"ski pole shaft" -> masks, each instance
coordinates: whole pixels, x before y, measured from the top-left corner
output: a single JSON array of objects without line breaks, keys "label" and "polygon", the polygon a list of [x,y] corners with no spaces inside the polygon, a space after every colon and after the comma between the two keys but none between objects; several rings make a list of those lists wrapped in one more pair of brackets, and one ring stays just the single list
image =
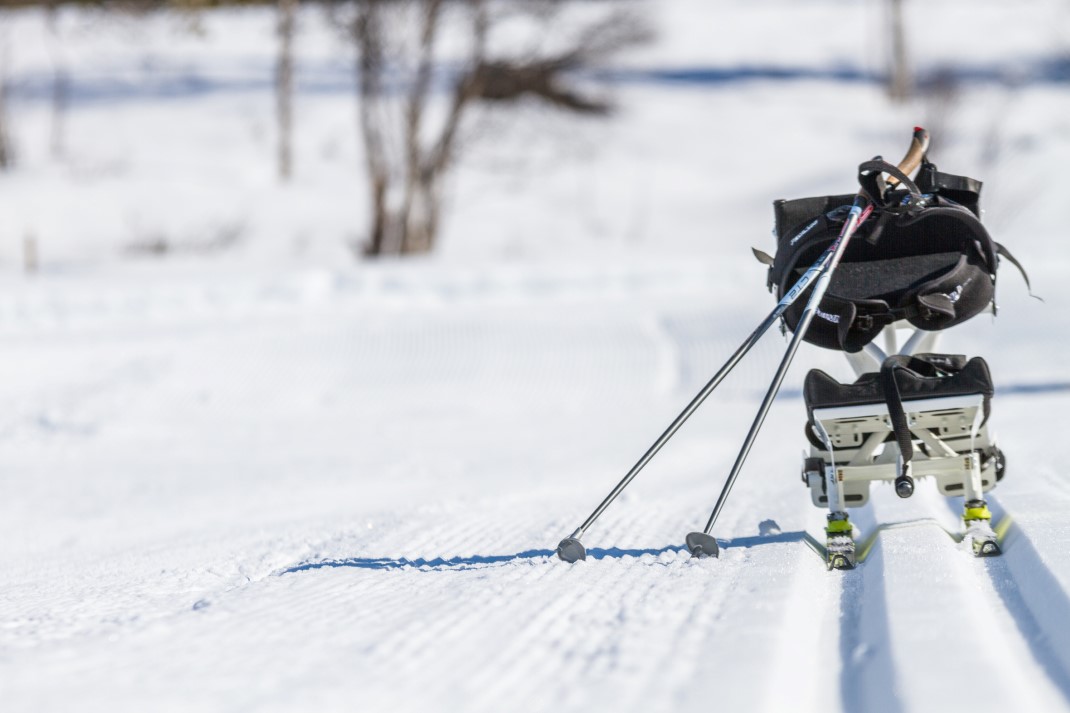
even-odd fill
[{"label": "ski pole shaft", "polygon": [[[832,275],[839,263],[852,236],[873,210],[868,198],[861,192],[855,198],[848,218],[839,235],[827,252],[830,256],[819,276],[787,349],[723,487],[701,537],[694,533],[687,537],[693,551],[716,555],[716,545],[709,536],[746,459],[804,336],[831,281]],[[913,172],[921,162],[928,145],[928,133],[922,127],[915,127],[910,149],[898,166],[905,175]]]},{"label": "ski pole shaft", "polygon": [[633,466],[624,477],[582,524],[570,537],[579,539],[586,531],[672,437],[729,373],[779,316],[774,310],[744,342],[668,427],[654,443]]},{"label": "ski pole shaft", "polygon": [[798,298],[825,268],[832,256],[831,251],[826,251],[801,277],[766,318],[742,344],[653,444],[633,466],[624,477],[582,524],[570,535],[570,539],[580,539],[589,528],[671,438],[766,332]]},{"label": "ski pole shaft", "polygon": [[855,199],[850,216],[836,243],[841,247],[832,257],[828,267],[819,276],[803,314],[754,420],[714,507],[703,533],[710,534],[749,453],[787,372],[831,279],[832,267],[838,260],[843,248],[862,222],[864,214],[867,218],[873,207],[865,205],[866,199],[860,196]]},{"label": "ski pole shaft", "polygon": [[[771,313],[744,342],[635,464],[599,505],[573,533],[559,544],[557,554],[561,559],[571,562],[585,558],[586,551],[579,539],[662,448],[766,332],[819,276],[829,273],[841,240],[836,240],[783,297]],[[914,141],[909,152],[899,166],[908,172],[913,171],[920,163],[927,145],[927,133],[916,126]],[[867,206],[860,215],[855,215],[855,227],[867,218],[873,207]],[[727,494],[723,491],[718,503],[718,510]],[[716,515],[711,520],[711,528]]]}]

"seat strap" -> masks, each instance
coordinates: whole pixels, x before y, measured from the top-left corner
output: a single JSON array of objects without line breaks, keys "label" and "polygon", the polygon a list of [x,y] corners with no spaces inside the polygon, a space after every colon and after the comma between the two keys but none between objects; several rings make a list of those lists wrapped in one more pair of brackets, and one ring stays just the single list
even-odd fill
[{"label": "seat strap", "polygon": [[997,255],[1008,260],[1013,265],[1017,268],[1026,284],[1030,296],[1043,302],[1042,298],[1032,293],[1030,280],[1022,264],[1000,243],[996,243],[995,246]]},{"label": "seat strap", "polygon": [[905,371],[917,376],[935,377],[940,374],[936,366],[928,361],[915,357],[903,355],[894,355],[885,359],[880,368],[880,381],[895,437],[901,453],[904,466],[911,461],[914,452],[912,438],[904,409],[897,378],[898,372]]},{"label": "seat strap", "polygon": [[913,180],[897,167],[885,161],[881,157],[877,157],[860,165],[858,171],[858,180],[864,192],[875,205],[886,210],[893,207],[886,200],[885,195],[887,187],[882,174],[887,174],[895,178],[901,186],[909,191],[911,199],[919,201],[923,198],[920,190]]}]

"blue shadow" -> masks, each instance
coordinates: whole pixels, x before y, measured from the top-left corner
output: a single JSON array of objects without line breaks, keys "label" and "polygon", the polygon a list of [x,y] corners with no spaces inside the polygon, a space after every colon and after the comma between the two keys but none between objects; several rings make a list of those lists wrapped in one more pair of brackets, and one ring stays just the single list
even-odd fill
[{"label": "blue shadow", "polygon": [[[1030,396],[1039,396],[1065,393],[1070,392],[1070,382],[1042,382],[1040,383],[1024,383],[997,385],[995,389],[995,396],[1007,395]],[[803,398],[803,390],[798,388],[782,388],[777,395],[777,400],[797,400]]]},{"label": "blue shadow", "polygon": [[[202,74],[207,70],[191,70],[170,66],[147,69],[141,76],[126,78],[99,75],[79,76],[76,72],[68,78],[68,100],[75,105],[129,101],[190,99],[215,94],[241,94],[271,92],[274,86],[271,64],[251,60],[229,73]],[[623,85],[640,84],[674,87],[721,87],[758,81],[782,83],[818,81],[846,84],[882,84],[885,80],[885,74],[848,63],[829,66],[755,65],[701,66],[579,72],[581,76],[597,81]],[[1004,65],[963,63],[932,68],[917,73],[915,80],[920,90],[955,84],[1017,86],[1070,83],[1070,56],[1052,55]],[[332,95],[353,93],[352,67],[348,63],[326,61],[317,63],[305,62],[298,67],[296,90],[299,95]],[[46,72],[35,72],[12,78],[8,88],[15,100],[37,102],[53,101],[53,76]],[[459,71],[457,67],[443,66],[439,75],[440,91],[451,91],[447,81]],[[400,77],[391,77],[390,91],[404,91]]]},{"label": "blue shadow", "polygon": [[[442,558],[359,558],[331,559],[304,563],[282,570],[279,575],[326,568],[353,568],[379,570],[387,570],[411,568],[440,571],[477,569],[524,560],[547,559],[556,557],[556,550],[540,549],[505,555],[476,555],[464,557]],[[687,551],[684,546],[669,546],[657,549],[590,548],[587,552],[588,559],[618,559],[626,557],[637,557],[648,554],[658,556],[664,553]]]},{"label": "blue shadow", "polygon": [[[759,81],[784,82],[817,81],[864,84],[883,84],[886,80],[886,74],[847,63],[831,66],[788,66],[766,65],[706,66],[602,72],[594,76],[608,81],[624,83],[641,83],[665,85],[714,86]],[[1070,82],[1070,56],[1055,55],[1002,65],[997,63],[982,64],[962,63],[931,67],[915,73],[915,84],[923,91],[956,84],[1016,86],[1043,84],[1060,84]]]},{"label": "blue shadow", "polygon": [[873,549],[873,555],[861,569],[841,578],[839,647],[841,666],[839,689],[842,710],[882,713],[901,713],[904,707],[897,694],[899,688],[898,673],[889,656],[890,620],[884,582],[883,554],[879,541]]},{"label": "blue shadow", "polygon": [[[1034,545],[1014,526],[1006,541],[1004,557],[985,559],[985,565],[994,587],[1014,621],[1034,658],[1066,701],[1070,702],[1070,637],[1064,625],[1070,615],[1070,601],[1058,580],[1040,558]],[[1021,583],[1019,576],[1013,570],[1008,557],[1019,557],[1022,562],[1028,562],[1029,580]]]},{"label": "blue shadow", "polygon": [[464,570],[528,559],[548,558],[556,553],[552,550],[529,550],[509,555],[476,556],[445,558],[363,558],[359,557],[340,559],[331,559],[307,562],[282,570],[279,574],[286,574],[326,568],[352,568],[382,570],[413,568],[429,568],[439,570]]},{"label": "blue shadow", "polygon": [[814,539],[812,535],[804,531],[791,531],[767,535],[759,535],[743,537],[739,537],[721,541],[719,539],[719,544],[722,549],[747,548],[772,544],[793,543],[808,543]]},{"label": "blue shadow", "polygon": [[831,68],[747,65],[718,67],[683,67],[679,68],[621,71],[598,73],[596,77],[608,81],[627,84],[636,83],[671,85],[724,85],[757,81],[771,81],[784,82],[814,80],[854,83],[877,83],[882,81],[882,75],[861,68],[844,65]]},{"label": "blue shadow", "polygon": [[1050,382],[1048,383],[1024,384],[1013,384],[1002,387],[996,386],[996,395],[1005,394],[1032,395],[1038,395],[1070,392],[1070,382]]},{"label": "blue shadow", "polygon": [[[279,571],[279,575],[329,568],[351,568],[377,570],[415,569],[437,571],[461,571],[502,565],[525,560],[553,559],[557,551],[548,549],[535,549],[507,555],[477,555],[447,558],[375,558],[359,557],[321,560],[305,562]],[[764,536],[752,536],[720,541],[722,549],[742,548],[781,543],[806,543],[814,538],[803,530]],[[617,559],[647,555],[659,556],[666,553],[687,553],[686,546],[672,545],[660,548],[633,549],[611,548],[591,548],[587,550],[587,558],[592,560]]]}]

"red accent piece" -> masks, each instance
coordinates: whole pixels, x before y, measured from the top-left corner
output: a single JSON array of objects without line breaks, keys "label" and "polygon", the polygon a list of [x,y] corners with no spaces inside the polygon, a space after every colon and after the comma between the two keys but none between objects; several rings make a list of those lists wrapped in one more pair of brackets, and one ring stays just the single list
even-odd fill
[{"label": "red accent piece", "polygon": [[920,132],[925,131],[924,127],[919,126],[915,126],[914,128],[914,132]]}]

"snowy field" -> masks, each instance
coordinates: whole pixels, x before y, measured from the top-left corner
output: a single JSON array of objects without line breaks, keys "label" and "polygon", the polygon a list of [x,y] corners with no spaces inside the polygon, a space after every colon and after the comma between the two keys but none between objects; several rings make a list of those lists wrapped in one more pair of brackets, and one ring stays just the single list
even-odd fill
[{"label": "snowy field", "polygon": [[[1070,9],[1056,0],[909,3],[917,67],[927,77],[949,67],[962,83],[897,107],[871,78],[882,70],[882,14],[876,3],[664,0],[649,6],[659,40],[620,59],[613,119],[573,119],[543,111],[485,117],[458,172],[440,250],[429,258],[359,263],[352,255],[365,217],[348,54],[313,7],[302,14],[295,181],[275,181],[272,111],[273,15],[263,9],[207,15],[199,37],[164,15],[129,25],[63,13],[59,50],[34,11],[3,20],[11,50],[11,130],[20,164],[0,179],[0,575],[0,711],[885,711],[1070,710],[1070,522],[1070,485],[1059,446],[1070,403],[1066,332],[1065,167],[1070,164]],[[1031,299],[1013,267],[1000,272],[998,320],[985,315],[945,336],[943,349],[987,358],[997,387],[992,421],[1010,465],[990,504],[1013,521],[1000,559],[976,560],[951,537],[963,504],[939,498],[931,481],[905,502],[883,485],[853,520],[875,544],[857,571],[829,573],[806,540],[822,536],[824,517],[798,479],[805,413],[799,390],[809,367],[849,378],[840,355],[803,347],[714,533],[724,547],[718,560],[691,560],[682,539],[704,524],[786,342],[774,329],[585,538],[589,560],[567,566],[552,553],[774,305],[750,246],[771,250],[772,199],[853,190],[856,164],[876,154],[899,158],[916,123],[930,127],[940,168],[985,179],[988,227],[1025,265],[1042,302]],[[69,67],[73,92],[61,158],[49,155],[49,82],[57,51]],[[39,246],[40,272],[22,273],[26,235]],[[174,248],[166,257],[145,256],[137,247],[161,239]]]}]

